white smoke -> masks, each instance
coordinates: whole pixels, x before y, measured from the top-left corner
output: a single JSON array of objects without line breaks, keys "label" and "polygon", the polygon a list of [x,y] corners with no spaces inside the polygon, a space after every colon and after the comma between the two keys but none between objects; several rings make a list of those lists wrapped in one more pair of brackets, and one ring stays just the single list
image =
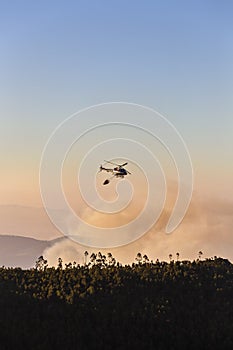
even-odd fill
[{"label": "white smoke", "polygon": [[[160,218],[154,227],[146,234],[136,241],[130,244],[116,248],[106,249],[101,249],[86,247],[65,238],[44,251],[44,255],[48,261],[49,265],[56,266],[59,256],[66,263],[75,261],[81,264],[84,262],[84,253],[87,249],[89,253],[101,251],[103,253],[111,252],[118,262],[125,264],[134,262],[137,254],[139,252],[148,256],[150,260],[167,260],[170,253],[175,260],[177,251],[182,259],[197,259],[199,251],[202,251],[204,257],[219,256],[233,260],[233,204],[214,199],[203,200],[196,195],[193,198],[189,209],[185,217],[179,226],[172,234],[165,234],[165,227],[172,210],[174,203],[175,196],[173,190],[173,195],[166,203],[165,208]],[[123,210],[118,216],[118,220],[114,216],[110,215],[108,219],[107,227],[122,224],[127,217],[129,221],[133,219],[138,211],[138,206],[131,206],[131,209],[127,211],[127,215]],[[106,216],[88,208],[83,213],[83,218],[92,224],[99,226],[106,226]]]}]

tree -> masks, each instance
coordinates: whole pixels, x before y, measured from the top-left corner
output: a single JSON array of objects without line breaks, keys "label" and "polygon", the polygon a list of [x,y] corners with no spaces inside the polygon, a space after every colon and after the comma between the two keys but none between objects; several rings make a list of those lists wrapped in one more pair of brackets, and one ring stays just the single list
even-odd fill
[{"label": "tree", "polygon": [[89,255],[88,251],[85,251],[84,254],[84,265],[88,264],[87,263],[87,256]]},{"label": "tree", "polygon": [[94,264],[96,260],[97,256],[95,253],[92,253],[90,257],[90,263]]},{"label": "tree", "polygon": [[111,253],[107,253],[107,257],[108,265],[110,266],[114,266],[116,264],[116,260],[115,259],[112,255]]},{"label": "tree", "polygon": [[178,262],[179,260],[179,256],[181,255],[177,252],[176,254],[177,260]]},{"label": "tree", "polygon": [[72,268],[72,263],[70,262],[68,263],[66,263],[65,266],[66,269]]},{"label": "tree", "polygon": [[147,255],[145,253],[143,256],[143,263],[148,263],[149,261],[149,259]]},{"label": "tree", "polygon": [[172,259],[172,254],[170,252],[169,257],[170,263]]},{"label": "tree", "polygon": [[61,258],[59,256],[58,261],[58,269],[62,269],[63,268],[62,263],[63,262]]},{"label": "tree", "polygon": [[198,258],[200,261],[203,254],[202,250],[201,252],[200,250],[198,253]]},{"label": "tree", "polygon": [[38,270],[42,271],[46,269],[48,265],[47,262],[48,261],[44,259],[43,256],[40,256],[37,260],[35,264],[35,269]]},{"label": "tree", "polygon": [[137,255],[135,259],[140,265],[142,261],[142,255],[139,251],[139,253],[137,253]]}]

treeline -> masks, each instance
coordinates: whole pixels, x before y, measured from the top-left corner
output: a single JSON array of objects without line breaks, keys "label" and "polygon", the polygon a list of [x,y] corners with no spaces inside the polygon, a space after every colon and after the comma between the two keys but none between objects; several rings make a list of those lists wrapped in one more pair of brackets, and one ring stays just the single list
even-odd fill
[{"label": "treeline", "polygon": [[37,260],[35,268],[28,270],[0,267],[0,346],[1,350],[14,349],[76,349],[80,350],[93,349],[174,349],[233,349],[233,266],[227,259],[216,258],[201,260],[201,253],[196,261],[180,261],[178,254],[175,262],[170,255],[170,262],[158,261],[150,261],[146,255],[137,254],[134,264],[123,266],[117,262],[110,253],[105,256],[100,253],[90,255],[86,252],[83,266],[74,263],[64,264],[59,257],[57,267],[48,267],[47,262],[42,256]]}]

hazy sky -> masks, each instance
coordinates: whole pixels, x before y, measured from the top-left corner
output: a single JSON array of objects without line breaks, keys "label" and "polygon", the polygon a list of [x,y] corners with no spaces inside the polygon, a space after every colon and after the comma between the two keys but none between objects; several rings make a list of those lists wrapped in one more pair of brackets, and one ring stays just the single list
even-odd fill
[{"label": "hazy sky", "polygon": [[31,206],[41,206],[38,181],[38,172],[41,153],[47,139],[56,126],[66,118],[80,109],[102,102],[117,101],[135,102],[155,109],[167,117],[178,129],[187,143],[194,164],[195,190],[202,192],[204,188],[209,196],[214,192],[223,197],[232,197],[232,188],[233,166],[232,160],[233,140],[233,45],[232,2],[227,0],[219,1],[210,0],[202,1],[118,1],[0,1],[0,77],[1,114],[0,145],[1,163],[0,204],[21,204]]}]

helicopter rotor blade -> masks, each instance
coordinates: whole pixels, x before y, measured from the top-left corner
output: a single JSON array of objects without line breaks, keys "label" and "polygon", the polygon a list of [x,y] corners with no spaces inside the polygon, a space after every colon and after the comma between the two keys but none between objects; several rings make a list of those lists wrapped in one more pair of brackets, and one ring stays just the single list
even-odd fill
[{"label": "helicopter rotor blade", "polygon": [[119,165],[110,161],[104,160],[104,162],[109,163],[113,165],[119,166]]},{"label": "helicopter rotor blade", "polygon": [[131,175],[131,174],[127,169],[126,171],[127,173]]},{"label": "helicopter rotor blade", "polygon": [[121,168],[122,167],[126,166],[128,163],[129,162],[126,162],[120,165],[110,161],[104,160],[106,163],[109,163],[117,166]]},{"label": "helicopter rotor blade", "polygon": [[123,167],[127,165],[129,163],[127,162],[121,165],[119,165],[119,167]]}]

